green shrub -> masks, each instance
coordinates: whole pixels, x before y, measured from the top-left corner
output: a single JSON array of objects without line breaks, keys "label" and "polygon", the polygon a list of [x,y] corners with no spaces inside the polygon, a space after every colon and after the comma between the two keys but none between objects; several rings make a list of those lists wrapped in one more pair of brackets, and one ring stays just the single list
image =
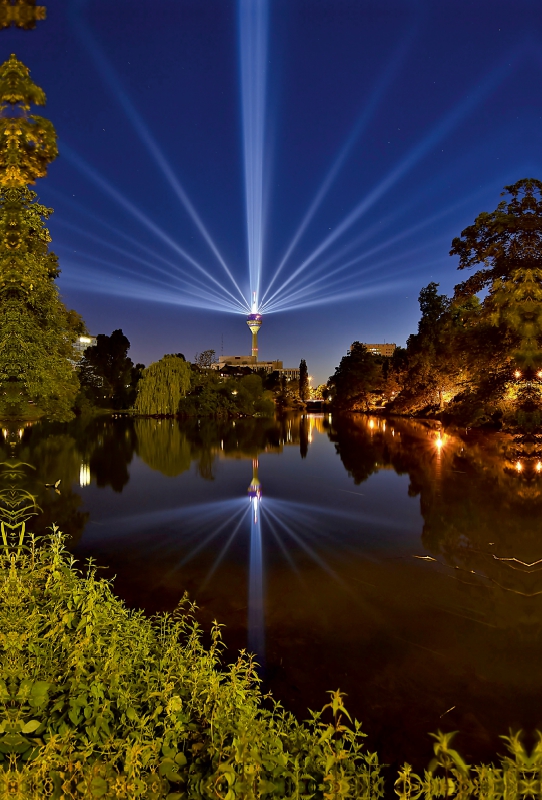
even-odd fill
[{"label": "green shrub", "polygon": [[219,624],[212,627],[210,648],[204,648],[193,608],[185,597],[173,614],[147,619],[142,612],[129,610],[112,592],[111,583],[98,577],[92,563],[83,575],[66,552],[58,529],[39,544],[33,537],[9,549],[3,524],[4,546],[0,555],[0,636],[1,658],[0,687],[0,796],[72,798],[89,797],[250,800],[254,798],[370,798],[382,796],[382,780],[377,755],[362,752],[363,734],[357,721],[346,727],[341,692],[332,692],[330,703],[303,725],[271,699],[262,698],[252,659],[242,652],[236,662],[224,668],[221,663],[222,645]]}]

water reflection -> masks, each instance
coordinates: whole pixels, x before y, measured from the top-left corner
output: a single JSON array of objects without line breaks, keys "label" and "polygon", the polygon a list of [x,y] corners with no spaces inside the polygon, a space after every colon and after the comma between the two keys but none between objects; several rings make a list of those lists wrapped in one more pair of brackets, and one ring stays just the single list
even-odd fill
[{"label": "water reflection", "polygon": [[329,434],[343,463],[356,484],[366,481],[373,472],[391,468],[399,474],[407,473],[410,480],[409,495],[420,497],[420,507],[424,520],[421,541],[428,551],[448,565],[489,581],[504,590],[531,597],[541,592],[540,571],[539,521],[542,510],[542,476],[535,460],[527,457],[518,461],[516,445],[509,437],[495,435],[487,436],[468,432],[454,435],[418,422],[395,420],[386,426],[385,421],[358,417],[336,420]]},{"label": "water reflection", "polygon": [[260,506],[262,498],[262,490],[258,475],[258,459],[254,458],[252,462],[252,479],[248,489],[248,495],[251,506],[250,559],[249,570],[248,626],[248,646],[250,651],[257,653],[260,663],[264,663],[264,590],[263,583],[264,579]]},{"label": "water reflection", "polygon": [[5,434],[0,444],[1,462],[29,464],[20,482],[43,513],[31,523],[38,533],[54,522],[73,537],[72,548],[78,558],[95,557],[118,575],[116,590],[132,604],[152,611],[174,607],[185,589],[198,602],[204,626],[215,617],[227,625],[226,639],[231,650],[248,645],[266,665],[266,680],[285,704],[303,717],[308,706],[317,707],[327,689],[339,686],[349,693],[349,707],[363,722],[386,761],[398,752],[426,764],[430,754],[429,730],[459,728],[468,738],[467,756],[492,758],[500,735],[510,726],[539,726],[535,700],[540,690],[542,566],[536,530],[542,504],[540,456],[532,442],[527,447],[504,436],[445,431],[437,425],[412,420],[359,416],[333,418],[321,415],[267,419],[164,421],[102,418],[65,425],[37,425]]}]

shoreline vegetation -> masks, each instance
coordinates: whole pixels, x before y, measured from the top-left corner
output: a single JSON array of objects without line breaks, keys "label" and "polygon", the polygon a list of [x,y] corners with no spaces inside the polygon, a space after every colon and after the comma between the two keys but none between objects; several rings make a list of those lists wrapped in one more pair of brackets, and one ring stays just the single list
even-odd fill
[{"label": "shoreline vegetation", "polygon": [[64,547],[64,538],[55,525],[50,535],[41,541],[21,530],[9,537],[2,523],[3,545],[0,554],[2,668],[0,678],[0,790],[3,796],[64,799],[77,797],[254,800],[261,798],[341,800],[348,798],[367,800],[393,796],[406,800],[445,797],[486,800],[540,796],[542,735],[529,755],[517,733],[502,738],[509,753],[499,764],[468,766],[452,745],[453,734],[433,733],[435,757],[421,776],[406,763],[394,774],[367,749],[360,723],[350,720],[341,691],[332,691],[321,712],[308,712],[309,719],[301,723],[271,698],[260,693],[256,663],[243,650],[233,664],[225,664],[221,625],[215,622],[210,634],[210,646],[204,646],[194,607],[185,595],[174,612],[148,619],[141,611],[129,610],[113,592],[112,583],[97,576],[97,567],[91,561],[82,572]]},{"label": "shoreline vegetation", "polygon": [[452,242],[450,254],[459,256],[459,270],[474,270],[467,279],[457,285],[451,298],[438,293],[438,284],[431,282],[419,294],[421,316],[417,333],[409,337],[406,348],[397,348],[391,358],[373,355],[359,342],[355,341],[329,381],[332,406],[337,411],[367,410],[376,403],[387,408],[388,413],[432,417],[463,426],[504,429],[534,438],[540,433],[542,400],[542,276],[540,256],[540,233],[542,229],[542,182],[528,177],[504,188],[502,200],[493,213],[484,212]]}]

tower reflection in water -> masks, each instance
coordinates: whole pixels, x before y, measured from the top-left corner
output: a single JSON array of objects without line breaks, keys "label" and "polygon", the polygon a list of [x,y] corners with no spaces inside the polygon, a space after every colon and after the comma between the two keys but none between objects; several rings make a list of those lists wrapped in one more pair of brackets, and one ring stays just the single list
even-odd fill
[{"label": "tower reflection in water", "polygon": [[258,475],[258,458],[254,458],[252,462],[252,480],[248,489],[248,494],[251,505],[251,524],[250,547],[249,579],[248,618],[248,650],[257,653],[259,663],[263,665],[265,654],[264,627],[264,600],[262,544],[260,507],[262,496],[262,490]]}]

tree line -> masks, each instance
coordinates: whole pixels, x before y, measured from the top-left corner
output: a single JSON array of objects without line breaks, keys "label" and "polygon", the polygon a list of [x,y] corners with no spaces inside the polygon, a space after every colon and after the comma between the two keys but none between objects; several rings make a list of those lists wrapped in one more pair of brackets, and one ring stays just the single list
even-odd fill
[{"label": "tree line", "polygon": [[529,178],[505,187],[502,200],[493,212],[484,212],[452,242],[451,254],[459,257],[458,270],[473,270],[467,279],[456,286],[452,298],[438,292],[438,283],[430,282],[419,294],[421,315],[417,332],[409,337],[405,348],[397,348],[391,359],[373,355],[359,342],[355,342],[328,382],[332,401],[337,410],[365,410],[376,402],[395,413],[434,415],[466,425],[518,426],[530,432],[539,427],[542,393],[542,182]]},{"label": "tree line", "polygon": [[146,368],[140,363],[134,365],[128,354],[130,342],[120,328],[109,335],[99,334],[96,343],[85,350],[77,366],[80,390],[75,402],[77,412],[88,412],[94,409],[134,409],[136,413],[144,415],[169,416],[180,414],[186,416],[272,416],[277,408],[286,410],[300,407],[313,393],[309,385],[308,370],[305,360],[300,361],[300,380],[289,380],[277,371],[269,373],[246,366],[240,367],[227,365],[219,371],[213,368],[216,358],[213,349],[196,354],[193,364],[188,362],[182,353],[167,354]]}]

